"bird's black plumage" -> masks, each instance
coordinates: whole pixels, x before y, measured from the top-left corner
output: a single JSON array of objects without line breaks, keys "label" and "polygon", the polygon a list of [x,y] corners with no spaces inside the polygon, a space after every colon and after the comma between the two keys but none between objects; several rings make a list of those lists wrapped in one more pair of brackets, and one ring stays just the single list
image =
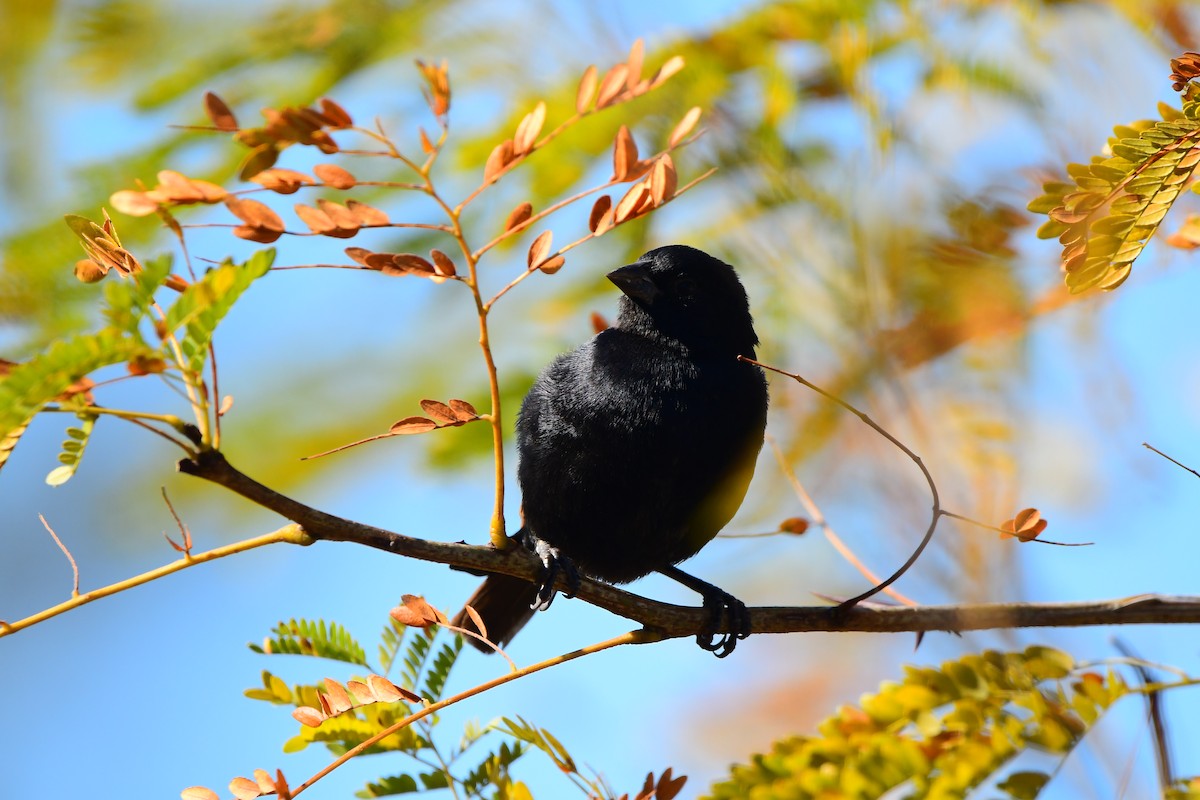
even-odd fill
[{"label": "bird's black plumage", "polygon": [[[525,524],[519,536],[552,567],[564,561],[590,577],[621,584],[659,570],[702,590],[715,617],[726,607],[743,636],[748,630],[744,606],[719,590],[671,568],[696,553],[730,520],[744,498],[763,439],[767,407],[766,381],[759,367],[737,360],[739,355],[753,357],[757,341],[745,292],[732,267],[696,249],[677,244],[649,251],[636,263],[613,271],[608,276],[623,292],[617,324],[552,362],[540,375],[523,403],[517,422],[518,472]],[[538,587],[513,577],[491,576],[469,602],[481,616],[492,640],[506,643],[530,617],[529,605],[538,605]],[[708,649],[732,650],[733,636],[727,635]],[[462,612],[454,624],[475,627]],[[544,588],[540,600],[547,605],[552,595]]]}]

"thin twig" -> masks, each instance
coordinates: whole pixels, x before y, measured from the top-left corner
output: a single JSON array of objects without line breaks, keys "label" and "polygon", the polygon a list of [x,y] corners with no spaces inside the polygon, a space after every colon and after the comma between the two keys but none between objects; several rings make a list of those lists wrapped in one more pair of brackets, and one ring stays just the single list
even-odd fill
[{"label": "thin twig", "polygon": [[[821,529],[825,537],[838,553],[872,583],[879,583],[879,577],[864,564],[836,533],[829,524],[823,513],[801,483],[773,437],[767,437],[776,459],[777,463],[815,524]],[[917,606],[916,602],[889,586],[884,588],[884,592],[898,601],[909,606]]]},{"label": "thin twig", "polygon": [[1042,539],[1035,536],[1024,536],[1016,532],[1007,530],[1003,528],[987,524],[953,512],[942,510],[940,515],[950,518],[987,530],[999,533],[1005,536],[1016,538],[1022,542],[1030,542],[1064,547],[1093,546],[1094,542],[1071,543]]},{"label": "thin twig", "polygon": [[1143,443],[1143,446],[1165,458],[1183,469],[1200,478],[1200,472],[1183,464],[1175,459],[1147,443]]},{"label": "thin twig", "polygon": [[43,515],[39,514],[38,517],[57,545],[67,558],[73,571],[73,580],[72,597],[76,599],[79,595],[80,576],[78,567],[76,562],[69,550],[51,527]]},{"label": "thin twig", "polygon": [[347,751],[292,791],[292,797],[296,796],[374,744],[422,719],[447,707],[513,681],[557,665],[621,645],[650,643],[660,639],[652,633],[644,630],[627,632],[620,636],[541,661],[473,687],[452,697],[430,704],[370,737]]},{"label": "thin twig", "polygon": [[227,545],[177,560],[158,568],[86,593],[76,594],[69,600],[15,622],[0,622],[0,637],[6,636],[94,601],[132,588],[196,565],[259,547],[277,543],[288,543],[302,545],[311,544],[314,540],[305,533],[301,527],[295,524],[289,524],[271,533]]},{"label": "thin twig", "polygon": [[766,369],[789,377],[839,405],[849,411],[907,455],[918,467],[926,480],[932,495],[932,509],[931,520],[919,544],[907,560],[890,576],[870,589],[842,603],[841,608],[851,607],[887,588],[904,574],[917,560],[932,539],[938,522],[942,514],[937,486],[921,458],[894,436],[873,421],[870,417],[842,399],[829,393],[799,375],[738,355],[739,360],[754,364]]},{"label": "thin twig", "polygon": [[165,487],[160,487],[163,499],[169,510],[181,533],[182,545],[176,545],[174,541],[168,536],[166,536],[167,541],[176,549],[184,553],[185,558],[190,558],[192,546],[193,545],[190,531],[180,518],[168,496]]},{"label": "thin twig", "polygon": [[[1162,699],[1160,691],[1146,690],[1145,695],[1148,716],[1152,732],[1161,793],[1165,798],[1175,782],[1168,735],[1166,729],[1166,723],[1162,707]],[[1154,681],[1149,669],[1143,664],[1133,663],[1133,667],[1145,687],[1152,685]],[[1138,659],[1131,647],[1117,637],[1113,639],[1114,646],[1128,658]]]}]

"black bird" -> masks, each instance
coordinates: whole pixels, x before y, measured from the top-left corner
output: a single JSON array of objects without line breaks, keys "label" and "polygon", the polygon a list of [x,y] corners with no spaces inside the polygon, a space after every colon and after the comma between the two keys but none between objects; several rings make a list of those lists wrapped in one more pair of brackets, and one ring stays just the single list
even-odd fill
[{"label": "black bird", "polygon": [[[611,271],[607,277],[622,291],[617,324],[552,362],[540,375],[522,404],[516,427],[524,526],[514,537],[543,558],[542,586],[506,575],[490,575],[467,603],[482,617],[490,639],[502,645],[511,640],[537,609],[549,606],[559,569],[577,583],[579,573],[616,584],[628,582],[656,571],[699,591],[710,614],[707,630],[696,637],[699,645],[723,658],[751,631],[745,606],[733,596],[674,567],[695,554],[729,522],[745,496],[764,437],[768,401],[765,377],[759,367],[738,360],[738,355],[754,358],[757,343],[746,293],[731,266],[699,250],[680,244],[651,250],[633,264]],[[452,624],[476,631],[464,608]],[[715,633],[727,614],[731,633]]]}]

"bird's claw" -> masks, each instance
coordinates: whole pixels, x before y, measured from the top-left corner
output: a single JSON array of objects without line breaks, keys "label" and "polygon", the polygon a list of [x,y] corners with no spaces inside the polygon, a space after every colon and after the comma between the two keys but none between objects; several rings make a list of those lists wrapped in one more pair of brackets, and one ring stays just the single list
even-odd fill
[{"label": "bird's claw", "polygon": [[[744,603],[726,592],[711,586],[711,590],[703,593],[704,600],[703,607],[708,613],[708,618],[704,628],[696,636],[696,642],[701,649],[711,652],[719,658],[724,658],[734,651],[738,640],[747,638],[751,631],[750,613]],[[728,621],[728,631],[717,634],[723,619]]]},{"label": "bird's claw", "polygon": [[577,594],[581,580],[579,573],[571,560],[565,556],[561,555],[558,549],[539,539],[533,539],[533,550],[542,562],[543,566],[539,579],[539,589],[531,608],[538,611],[543,611],[549,608],[556,594],[555,585],[561,571],[566,580],[568,587],[564,594],[569,600]]}]

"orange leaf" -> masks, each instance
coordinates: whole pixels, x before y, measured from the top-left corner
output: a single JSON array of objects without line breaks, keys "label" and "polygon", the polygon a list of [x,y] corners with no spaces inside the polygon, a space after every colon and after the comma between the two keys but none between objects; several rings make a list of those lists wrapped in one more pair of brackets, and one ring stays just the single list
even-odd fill
[{"label": "orange leaf", "polygon": [[523,202],[513,209],[506,220],[504,228],[505,232],[510,231],[518,227],[528,220],[532,215],[533,208],[530,202]]},{"label": "orange leaf", "polygon": [[513,149],[514,155],[523,155],[531,151],[545,122],[546,107],[544,102],[539,101],[535,108],[522,119],[517,128],[513,141]]},{"label": "orange leaf", "polygon": [[390,220],[386,213],[380,210],[354,199],[347,199],[346,206],[360,226],[384,226],[390,224]]},{"label": "orange leaf", "polygon": [[235,116],[226,103],[217,95],[210,91],[205,94],[203,99],[205,112],[216,128],[223,131],[235,131],[239,127]]},{"label": "orange leaf", "polygon": [[292,713],[293,718],[305,726],[315,728],[320,726],[326,717],[320,710],[307,706],[302,706],[295,709]]},{"label": "orange leaf", "polygon": [[381,702],[394,702],[399,699],[403,699],[413,702],[421,702],[421,696],[403,687],[398,686],[386,678],[376,674],[370,674],[367,681],[374,697]]},{"label": "orange leaf", "polygon": [[652,89],[656,88],[684,68],[685,62],[682,56],[676,55],[667,60],[649,81],[648,88]]},{"label": "orange leaf", "polygon": [[614,211],[614,222],[618,224],[635,216],[640,207],[651,196],[648,187],[643,183],[639,182],[631,187],[627,193],[617,205]]},{"label": "orange leaf", "polygon": [[181,793],[181,800],[220,800],[219,795],[205,787],[195,786],[184,789]]},{"label": "orange leaf", "polygon": [[638,151],[637,146],[627,126],[622,123],[615,138],[613,156],[614,176],[617,181],[624,181],[631,171],[638,160]]},{"label": "orange leaf", "polygon": [[368,252],[363,257],[363,261],[364,265],[372,269],[382,271],[386,274],[406,274],[403,270],[399,269],[393,259],[395,254],[387,253]]},{"label": "orange leaf", "polygon": [[432,606],[422,597],[406,594],[402,596],[402,605],[394,608],[389,612],[392,618],[404,625],[423,628],[433,624],[443,623],[447,621],[444,615]]},{"label": "orange leaf", "polygon": [[668,148],[674,148],[685,138],[689,135],[699,121],[702,111],[699,106],[689,109],[672,131],[668,139]]},{"label": "orange leaf", "polygon": [[659,206],[673,198],[677,187],[677,177],[674,166],[669,154],[665,154],[655,162],[651,175],[651,192],[655,206]]},{"label": "orange leaf", "polygon": [[230,196],[224,199],[225,204],[230,211],[249,226],[270,231],[283,232],[285,228],[282,219],[269,207],[257,201],[250,199],[241,199]]},{"label": "orange leaf", "polygon": [[475,626],[478,632],[484,639],[488,638],[487,628],[482,618],[472,605],[464,605],[464,612],[468,615]]},{"label": "orange leaf", "polygon": [[352,173],[337,165],[325,163],[316,165],[312,170],[323,182],[333,188],[345,190],[351,188],[357,184],[357,179]]},{"label": "orange leaf", "polygon": [[291,194],[297,191],[301,186],[314,183],[314,179],[303,173],[293,170],[281,168],[273,168],[263,171],[252,177],[252,181],[260,184],[266,188],[281,194]]},{"label": "orange leaf", "polygon": [[598,312],[593,311],[590,315],[590,322],[594,333],[600,333],[609,328],[610,326],[606,318]]},{"label": "orange leaf", "polygon": [[422,150],[425,154],[431,154],[436,148],[428,136],[423,127],[418,128],[420,142]]},{"label": "orange leaf", "polygon": [[294,209],[297,216],[314,234],[325,235],[334,233],[338,227],[325,211],[302,204],[295,204]]},{"label": "orange leaf", "polygon": [[560,254],[552,257],[538,264],[537,268],[545,274],[554,274],[561,269],[565,262],[565,257]]},{"label": "orange leaf", "polygon": [[809,522],[805,519],[797,517],[791,517],[785,519],[779,523],[778,531],[799,535],[804,534],[807,530],[809,526]]},{"label": "orange leaf", "polygon": [[513,155],[513,140],[506,140],[495,147],[489,156],[485,165],[484,176],[484,183],[491,183],[512,159]]},{"label": "orange leaf", "polygon": [[429,275],[436,274],[436,270],[432,264],[421,256],[415,254],[403,253],[401,254],[393,254],[392,259],[394,265],[405,271],[417,274]]},{"label": "orange leaf", "polygon": [[147,192],[128,190],[114,192],[110,197],[110,203],[119,212],[132,216],[146,216],[157,211],[159,204],[147,196]]},{"label": "orange leaf", "polygon": [[597,68],[593,65],[589,65],[585,71],[578,86],[576,100],[576,111],[580,114],[585,113],[591,106],[592,100],[596,90],[597,82]]},{"label": "orange leaf", "polygon": [[596,103],[596,109],[602,109],[612,104],[624,89],[629,67],[625,64],[618,64],[609,70],[600,83]]},{"label": "orange leaf", "polygon": [[599,217],[597,221],[595,230],[593,231],[594,235],[598,236],[602,235],[615,226],[615,209],[609,206]]},{"label": "orange leaf", "polygon": [[399,420],[390,427],[390,433],[403,435],[410,434],[418,434],[434,430],[438,427],[434,421],[424,417],[416,416],[412,416]]},{"label": "orange leaf", "polygon": [[249,779],[242,777],[237,777],[230,782],[229,789],[237,800],[254,800],[262,795],[257,783]]},{"label": "orange leaf", "polygon": [[591,231],[595,234],[599,223],[604,214],[610,210],[612,206],[612,198],[608,195],[602,195],[595,201],[590,214],[588,226]]},{"label": "orange leaf", "polygon": [[466,401],[461,399],[451,398],[449,401],[449,405],[459,420],[467,421],[477,419],[479,415],[473,405]]},{"label": "orange leaf", "polygon": [[260,790],[264,793],[269,793],[275,791],[275,783],[269,773],[262,769],[255,769],[253,773],[256,782]]},{"label": "orange leaf", "polygon": [[347,247],[344,252],[354,261],[364,266],[370,266],[367,261],[367,257],[373,254],[369,250],[359,247]]},{"label": "orange leaf", "polygon": [[323,97],[320,101],[320,113],[330,121],[330,126],[336,128],[345,128],[353,126],[353,120],[343,107],[331,99]]},{"label": "orange leaf", "polygon": [[318,198],[317,203],[319,207],[334,223],[340,229],[356,233],[360,224],[356,216],[347,207],[332,201]]},{"label": "orange leaf", "polygon": [[552,230],[547,230],[537,236],[530,246],[527,257],[527,262],[529,269],[532,269],[546,259],[550,252],[553,236]]},{"label": "orange leaf", "polygon": [[444,425],[459,422],[459,419],[451,407],[442,402],[430,399],[424,399],[419,402],[422,410],[437,422]]},{"label": "orange leaf", "polygon": [[453,277],[457,274],[454,261],[447,255],[443,252],[437,249],[432,249],[431,254],[434,267],[438,274],[447,277]]},{"label": "orange leaf", "polygon": [[633,43],[626,63],[627,67],[626,86],[631,90],[635,88],[641,79],[641,75],[643,66],[644,50],[644,44],[642,39],[638,38]]},{"label": "orange leaf", "polygon": [[277,800],[292,800],[292,794],[281,769],[277,769],[274,781]]},{"label": "orange leaf", "polygon": [[332,710],[333,714],[339,714],[353,707],[353,704],[346,690],[339,682],[327,677],[323,680],[326,691],[326,696]]}]

